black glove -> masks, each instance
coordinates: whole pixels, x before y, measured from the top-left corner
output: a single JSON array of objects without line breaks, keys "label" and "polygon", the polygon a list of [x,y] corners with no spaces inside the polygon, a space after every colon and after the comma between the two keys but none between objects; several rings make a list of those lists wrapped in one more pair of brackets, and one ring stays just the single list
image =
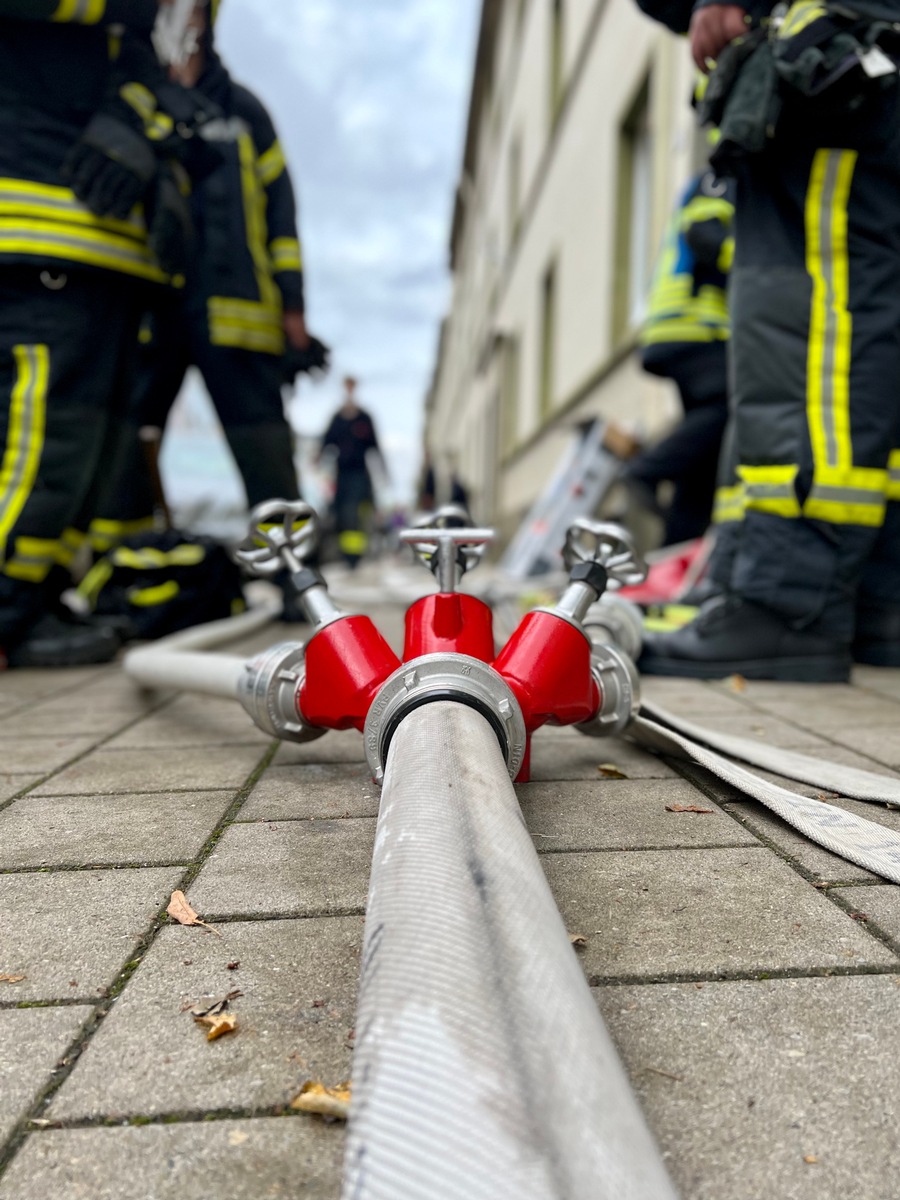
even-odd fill
[{"label": "black glove", "polygon": [[318,339],[311,336],[306,348],[302,349],[288,347],[282,359],[282,383],[288,385],[292,384],[297,374],[304,373],[317,376],[326,374],[330,367],[330,348]]},{"label": "black glove", "polygon": [[157,163],[153,148],[143,133],[110,112],[101,110],[92,118],[79,141],[73,148],[63,166],[63,177],[69,181],[76,196],[96,215],[125,219],[156,173]]},{"label": "black glove", "polygon": [[183,276],[188,272],[194,241],[194,234],[189,191],[182,169],[176,164],[165,163],[161,165],[145,197],[145,208],[149,245],[163,270],[170,276]]}]

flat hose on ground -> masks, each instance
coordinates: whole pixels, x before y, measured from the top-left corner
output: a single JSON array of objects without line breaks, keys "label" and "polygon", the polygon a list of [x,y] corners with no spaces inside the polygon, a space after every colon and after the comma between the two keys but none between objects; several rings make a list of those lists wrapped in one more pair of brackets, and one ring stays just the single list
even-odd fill
[{"label": "flat hose on ground", "polygon": [[596,1007],[524,824],[494,731],[480,713],[454,702],[434,702],[405,717],[391,741],[378,823],[367,912],[353,1074],[353,1098],[343,1191],[345,1200],[672,1200],[676,1195]]}]

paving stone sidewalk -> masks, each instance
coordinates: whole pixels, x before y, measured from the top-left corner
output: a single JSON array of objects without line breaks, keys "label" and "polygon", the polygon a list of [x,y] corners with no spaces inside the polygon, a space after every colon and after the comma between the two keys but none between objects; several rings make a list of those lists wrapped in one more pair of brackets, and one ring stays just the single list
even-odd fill
[{"label": "paving stone sidewalk", "polygon": [[[309,1077],[336,1084],[350,1073],[363,916],[378,800],[357,734],[330,734],[308,746],[273,745],[233,703],[183,694],[143,694],[115,667],[0,674],[0,1200],[245,1200],[338,1197],[344,1129],[292,1111],[288,1104]],[[568,929],[587,938],[579,957],[683,1200],[896,1200],[900,1187],[900,889],[812,845],[775,818],[696,769],[678,768],[623,741],[598,742],[568,730],[543,730],[535,740],[533,780],[517,792]],[[900,672],[859,669],[848,687],[646,681],[646,693],[696,722],[891,774],[900,769]],[[197,1000],[232,993],[238,1031],[209,1043],[186,1009]],[[176,888],[216,930],[173,924],[164,909]],[[900,811],[838,801],[895,829]],[[262,646],[304,631],[275,627],[252,639]],[[400,613],[381,613],[396,643]]]}]

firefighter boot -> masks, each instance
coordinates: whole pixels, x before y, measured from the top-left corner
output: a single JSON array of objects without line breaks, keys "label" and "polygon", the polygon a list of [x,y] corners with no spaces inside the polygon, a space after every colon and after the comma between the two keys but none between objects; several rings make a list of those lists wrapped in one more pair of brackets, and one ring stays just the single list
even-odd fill
[{"label": "firefighter boot", "polygon": [[854,661],[862,664],[884,667],[900,667],[900,607],[863,603],[857,607],[855,636],[852,651]]},{"label": "firefighter boot", "polygon": [[849,677],[851,662],[849,646],[833,635],[818,631],[815,626],[799,627],[774,611],[735,596],[720,595],[705,603],[696,618],[683,628],[671,632],[646,635],[638,669],[644,674],[713,679],[739,675],[747,678],[810,682],[845,682]]}]

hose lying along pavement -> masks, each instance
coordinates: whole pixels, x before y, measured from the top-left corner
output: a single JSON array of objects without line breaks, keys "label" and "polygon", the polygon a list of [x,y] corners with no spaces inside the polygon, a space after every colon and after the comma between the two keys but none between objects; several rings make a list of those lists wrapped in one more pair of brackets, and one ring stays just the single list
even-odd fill
[{"label": "hose lying along pavement", "polygon": [[264,602],[237,616],[193,627],[128,652],[123,660],[123,671],[142,686],[185,690],[234,699],[238,699],[238,684],[244,673],[247,658],[202,652],[252,634],[272,622],[281,610],[281,599]]},{"label": "hose lying along pavement", "polygon": [[355,1041],[353,1090],[343,1200],[492,1200],[508,1195],[536,1200],[674,1200],[675,1194],[590,993],[525,826],[496,736],[484,716],[462,704],[438,701],[416,709],[403,719],[390,745],[372,865]]},{"label": "hose lying along pavement", "polygon": [[737,737],[722,735],[685,721],[656,706],[644,705],[643,714],[630,724],[626,735],[642,747],[697,763],[748,796],[759,801],[807,837],[828,850],[896,883],[900,883],[900,836],[891,829],[824,802],[811,799],[767,781],[730,761],[708,745],[763,769],[857,799],[885,803],[900,803],[900,781]]}]

